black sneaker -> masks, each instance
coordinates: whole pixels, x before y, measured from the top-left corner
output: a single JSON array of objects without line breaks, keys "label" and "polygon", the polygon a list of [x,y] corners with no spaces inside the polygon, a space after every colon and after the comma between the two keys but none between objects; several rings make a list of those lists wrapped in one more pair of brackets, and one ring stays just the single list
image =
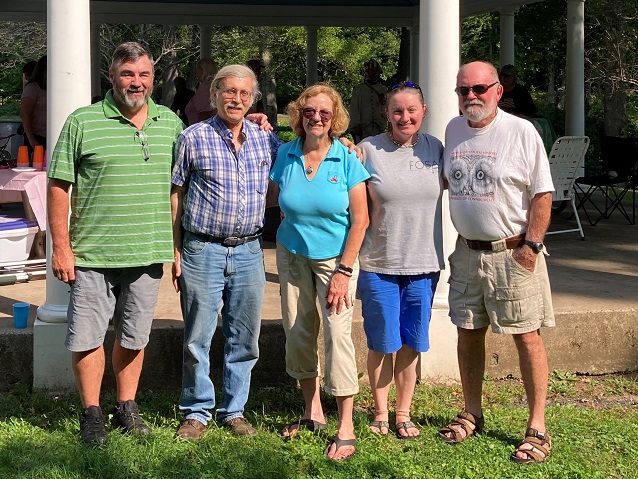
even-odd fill
[{"label": "black sneaker", "polygon": [[144,422],[140,416],[138,406],[134,400],[128,400],[124,402],[118,402],[112,412],[112,427],[123,429],[123,432],[131,433],[142,436],[150,434],[151,430]]},{"label": "black sneaker", "polygon": [[99,445],[107,442],[107,435],[105,427],[105,419],[101,409],[99,406],[91,406],[85,409],[84,409],[80,417],[80,435],[83,442],[87,444]]}]

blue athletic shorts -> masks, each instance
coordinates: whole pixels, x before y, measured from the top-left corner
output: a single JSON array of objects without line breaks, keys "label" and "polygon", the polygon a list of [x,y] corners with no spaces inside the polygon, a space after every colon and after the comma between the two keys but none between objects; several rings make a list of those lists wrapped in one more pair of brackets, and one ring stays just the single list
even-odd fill
[{"label": "blue athletic shorts", "polygon": [[361,299],[365,333],[367,337],[368,349],[385,354],[396,352],[405,344],[417,352],[426,352],[429,348],[429,325],[433,300],[440,273],[438,272],[416,275],[395,275],[375,273],[361,270],[358,281],[358,291]]}]

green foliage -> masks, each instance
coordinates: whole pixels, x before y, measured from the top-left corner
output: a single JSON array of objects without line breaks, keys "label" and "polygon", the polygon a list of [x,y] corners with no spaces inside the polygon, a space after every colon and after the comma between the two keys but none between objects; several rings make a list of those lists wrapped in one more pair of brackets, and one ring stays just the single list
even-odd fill
[{"label": "green foliage", "polygon": [[0,105],[0,118],[7,119],[20,119],[20,102],[13,100],[8,100],[4,104]]},{"label": "green foliage", "polygon": [[490,62],[498,66],[499,50],[499,15],[496,13],[488,13],[488,14],[472,16],[463,20],[461,26],[461,53],[462,63],[480,60]]},{"label": "green foliage", "polygon": [[37,60],[46,53],[46,24],[31,22],[18,23],[14,22],[0,22],[0,97],[20,95],[22,91],[22,67],[30,60]]}]

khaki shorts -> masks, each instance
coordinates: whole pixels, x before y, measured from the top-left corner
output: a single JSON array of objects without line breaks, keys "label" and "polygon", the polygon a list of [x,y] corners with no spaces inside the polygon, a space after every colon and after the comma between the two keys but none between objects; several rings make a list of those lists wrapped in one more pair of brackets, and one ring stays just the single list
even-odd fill
[{"label": "khaki shorts", "polygon": [[326,307],[326,297],[327,287],[337,265],[340,261],[340,257],[322,260],[314,260],[293,253],[278,243],[276,252],[282,307],[282,321],[286,337],[286,369],[289,375],[298,380],[320,377],[318,346],[318,333],[323,322],[325,358],[324,391],[335,396],[347,396],[356,394],[359,390],[355,353],[351,331],[357,281],[359,269],[357,260],[353,266],[353,274],[349,282],[349,293],[352,306],[338,314],[331,315]]},{"label": "khaki shorts", "polygon": [[450,268],[449,293],[450,316],[453,323],[458,327],[466,329],[479,329],[490,325],[495,333],[520,334],[538,330],[541,326],[548,327],[555,326],[549,280],[544,255],[538,254],[534,272],[530,272],[513,259],[511,249],[505,249],[504,241],[494,242],[496,251],[483,251],[469,249],[462,238],[458,238],[454,252],[449,257]]}]

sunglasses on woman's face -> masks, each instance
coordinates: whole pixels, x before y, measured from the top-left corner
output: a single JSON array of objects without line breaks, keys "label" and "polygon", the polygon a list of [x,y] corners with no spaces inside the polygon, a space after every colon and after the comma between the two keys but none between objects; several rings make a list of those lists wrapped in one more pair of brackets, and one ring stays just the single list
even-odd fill
[{"label": "sunglasses on woman's face", "polygon": [[331,120],[333,116],[333,112],[326,110],[317,110],[313,108],[308,107],[301,110],[304,117],[308,119],[313,119],[318,112],[320,117],[322,121],[326,122]]},{"label": "sunglasses on woman's face", "polygon": [[468,87],[467,86],[457,87],[455,90],[458,96],[466,96],[472,91],[477,95],[485,94],[490,88],[499,83],[498,81],[488,85],[484,84],[480,84]]}]

